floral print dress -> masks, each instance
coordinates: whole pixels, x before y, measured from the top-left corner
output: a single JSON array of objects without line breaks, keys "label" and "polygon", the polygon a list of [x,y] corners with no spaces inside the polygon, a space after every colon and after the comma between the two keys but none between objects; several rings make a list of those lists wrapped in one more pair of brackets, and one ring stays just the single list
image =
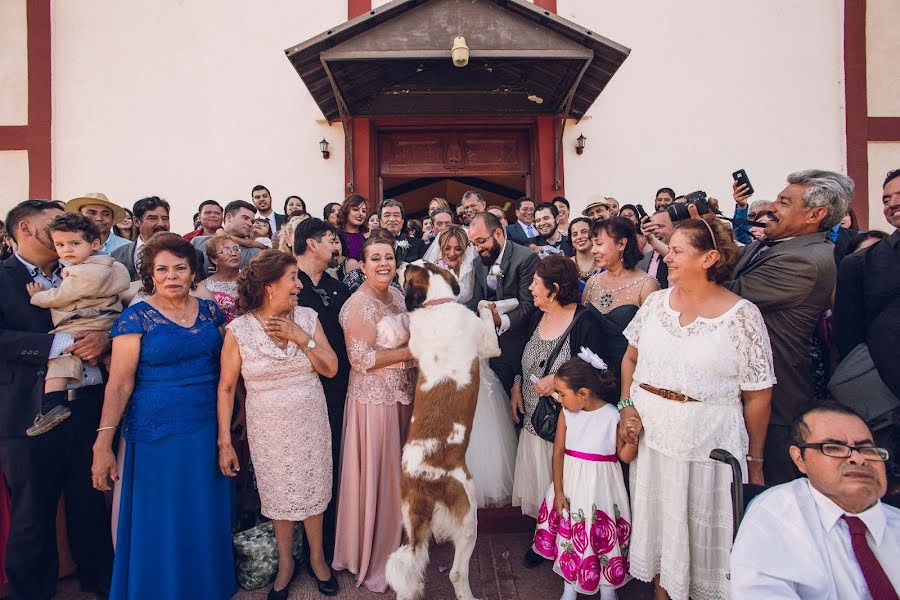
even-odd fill
[{"label": "floral print dress", "polygon": [[561,576],[581,594],[595,594],[601,585],[618,589],[629,580],[629,546],[631,530],[630,508],[622,471],[616,456],[616,428],[620,419],[615,405],[606,404],[599,409],[574,413],[564,410],[566,426],[566,452],[563,469],[563,491],[569,503],[569,511],[561,515],[555,510],[555,494],[552,482],[539,510],[533,548],[539,555],[554,561],[554,571]]}]

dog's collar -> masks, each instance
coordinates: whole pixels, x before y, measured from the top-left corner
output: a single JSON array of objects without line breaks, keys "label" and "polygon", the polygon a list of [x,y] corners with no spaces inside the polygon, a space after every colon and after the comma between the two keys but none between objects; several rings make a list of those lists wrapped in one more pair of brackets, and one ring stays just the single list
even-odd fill
[{"label": "dog's collar", "polygon": [[424,307],[428,307],[453,302],[455,302],[455,300],[451,298],[440,298],[442,299],[437,299],[425,302],[422,306]]}]

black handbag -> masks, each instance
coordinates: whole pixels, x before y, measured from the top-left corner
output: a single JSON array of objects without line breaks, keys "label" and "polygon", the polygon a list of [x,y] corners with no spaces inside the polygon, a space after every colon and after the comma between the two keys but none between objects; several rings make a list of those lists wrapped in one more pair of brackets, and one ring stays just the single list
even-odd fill
[{"label": "black handbag", "polygon": [[[531,417],[532,426],[539,437],[550,442],[554,442],[556,434],[558,417],[562,407],[558,401],[551,396],[541,396]],[[551,352],[546,360],[543,377],[549,375],[555,361],[569,337],[570,333],[582,315],[586,314],[588,310],[583,310],[576,315]]]}]

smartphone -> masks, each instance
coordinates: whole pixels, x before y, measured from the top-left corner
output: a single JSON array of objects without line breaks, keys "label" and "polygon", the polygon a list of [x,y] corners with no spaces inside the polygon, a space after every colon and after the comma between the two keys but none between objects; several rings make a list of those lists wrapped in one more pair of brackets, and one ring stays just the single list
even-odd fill
[{"label": "smartphone", "polygon": [[754,193],[754,189],[745,170],[741,169],[733,172],[733,178],[739,188],[742,184],[747,186],[747,193],[751,195]]},{"label": "smartphone", "polygon": [[643,220],[643,219],[647,217],[647,214],[645,210],[641,204],[637,204],[636,206],[636,210],[639,221],[639,222]]}]

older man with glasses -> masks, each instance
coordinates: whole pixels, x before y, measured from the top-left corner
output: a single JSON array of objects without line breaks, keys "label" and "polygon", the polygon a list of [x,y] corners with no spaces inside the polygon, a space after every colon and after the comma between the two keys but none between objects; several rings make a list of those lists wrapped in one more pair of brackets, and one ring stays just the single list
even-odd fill
[{"label": "older man with glasses", "polygon": [[875,446],[872,433],[862,418],[852,410],[840,404],[828,403],[804,412],[793,424],[790,457],[805,477],[769,489],[752,502],[741,525],[731,555],[731,596],[742,600],[813,599],[853,599],[897,600],[900,580],[900,510],[880,502],[887,489],[885,464],[889,451]]}]

